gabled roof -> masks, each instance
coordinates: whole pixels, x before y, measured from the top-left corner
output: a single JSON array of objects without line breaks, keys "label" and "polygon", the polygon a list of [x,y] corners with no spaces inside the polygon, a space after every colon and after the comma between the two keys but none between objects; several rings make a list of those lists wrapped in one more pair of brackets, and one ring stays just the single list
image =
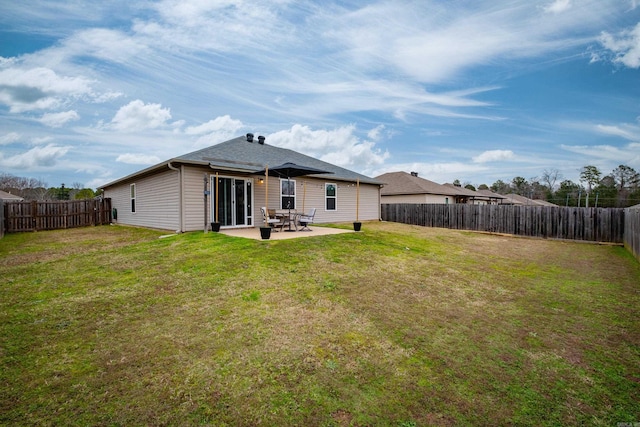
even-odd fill
[{"label": "gabled roof", "polygon": [[22,197],[0,190],[0,199],[10,201],[23,201],[24,199]]},{"label": "gabled roof", "polygon": [[456,194],[461,196],[472,197],[477,198],[478,196],[477,192],[467,189],[467,188],[455,186],[454,184],[448,183],[443,184],[443,185],[452,189],[457,192]]},{"label": "gabled roof", "polygon": [[542,206],[553,206],[557,207],[558,205],[542,200],[536,199],[530,199],[526,197],[513,193],[506,195],[505,201],[504,199],[502,203],[507,203],[517,205]]},{"label": "gabled roof", "polygon": [[377,180],[341,167],[328,163],[295,151],[259,142],[257,138],[250,143],[245,135],[212,146],[195,151],[170,159],[107,184],[100,188],[104,188],[167,168],[169,164],[174,167],[181,164],[210,167],[211,170],[235,172],[249,174],[262,170],[267,166],[276,166],[287,162],[291,162],[303,166],[308,166],[332,172],[332,175],[316,175],[320,177],[325,177],[329,180],[344,181],[354,181],[359,180],[363,183],[382,184]]},{"label": "gabled roof", "polygon": [[479,193],[484,196],[495,199],[504,199],[507,197],[506,196],[498,194],[486,189],[481,189],[483,190],[476,190],[477,193]]},{"label": "gabled roof", "polygon": [[450,188],[426,179],[404,172],[391,172],[376,177],[375,179],[385,183],[381,191],[381,196],[396,195],[425,194],[445,195],[454,196],[459,194],[456,191]]}]

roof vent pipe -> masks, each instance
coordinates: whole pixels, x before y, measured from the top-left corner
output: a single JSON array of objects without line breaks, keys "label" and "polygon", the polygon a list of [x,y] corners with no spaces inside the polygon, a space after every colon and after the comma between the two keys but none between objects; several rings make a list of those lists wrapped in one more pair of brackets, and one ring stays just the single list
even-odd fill
[{"label": "roof vent pipe", "polygon": [[263,136],[258,136],[258,140],[259,144],[263,145],[265,141],[265,137]]},{"label": "roof vent pipe", "polygon": [[251,143],[253,142],[254,135],[251,133],[247,133],[246,136],[247,141]]}]

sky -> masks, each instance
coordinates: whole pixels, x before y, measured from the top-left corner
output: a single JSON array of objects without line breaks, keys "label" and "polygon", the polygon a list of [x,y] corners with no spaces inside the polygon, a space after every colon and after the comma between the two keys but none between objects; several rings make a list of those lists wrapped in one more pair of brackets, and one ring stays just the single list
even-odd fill
[{"label": "sky", "polygon": [[384,1],[308,0],[113,0],[105,2],[74,0],[25,0],[0,2],[0,173],[39,179],[51,186],[79,184],[94,189],[109,182],[165,160],[251,132],[266,137],[266,144],[289,148],[372,177],[388,172],[419,172],[419,176],[440,183],[459,181],[477,186],[520,177],[533,180],[552,170],[577,183],[582,166],[595,165],[606,175],[622,163],[640,172],[640,0],[390,0]]}]

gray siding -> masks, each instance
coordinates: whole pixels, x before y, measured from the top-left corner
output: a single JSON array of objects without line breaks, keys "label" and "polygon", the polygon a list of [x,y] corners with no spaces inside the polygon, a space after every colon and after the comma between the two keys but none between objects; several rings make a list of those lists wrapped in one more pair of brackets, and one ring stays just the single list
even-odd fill
[{"label": "gray siding", "polygon": [[[197,231],[202,229],[211,222],[211,198],[204,199],[204,176],[210,184],[211,171],[207,169],[195,167],[181,166],[179,171],[167,170],[142,178],[117,184],[105,189],[105,197],[111,197],[113,206],[118,210],[117,223],[177,231]],[[296,178],[297,212],[308,212],[312,207],[316,209],[315,223],[348,222],[356,221],[356,183],[333,181],[329,179],[308,179]],[[378,220],[380,216],[380,208],[379,185],[360,184],[359,221]],[[265,206],[265,192],[266,182],[260,183],[261,176],[253,176],[253,226],[262,226],[262,217],[260,207]],[[269,177],[269,196],[268,207],[272,209],[280,209],[280,178]],[[337,211],[327,211],[325,201],[325,183],[333,183],[337,185]],[[136,213],[131,213],[130,183],[136,183]],[[228,177],[233,174],[223,174]]]},{"label": "gray siding", "polygon": [[[197,168],[183,167],[184,174],[183,178],[184,222],[185,231],[195,231],[204,229],[205,220],[204,181],[205,173],[208,185],[208,190],[212,190],[209,188],[210,180],[209,173],[202,169]],[[207,197],[206,209],[207,209],[206,219],[207,224],[212,221],[209,219],[210,201]]]},{"label": "gray siding", "polygon": [[[165,171],[154,175],[136,179],[132,181],[122,183],[105,189],[105,197],[112,198],[112,207],[117,209],[117,217],[116,223],[176,231],[180,229],[179,218],[179,174],[175,171]],[[136,213],[131,213],[130,184],[136,184]]]},{"label": "gray siding", "polygon": [[[356,221],[356,183],[342,182],[333,181],[329,179],[322,179],[296,178],[296,204],[298,212],[309,212],[311,208],[316,208],[315,223],[347,222]],[[360,184],[360,193],[359,216],[360,221],[371,220],[378,220],[380,215],[379,185]],[[260,184],[259,177],[255,177],[254,193],[255,197],[254,206],[254,214],[256,225],[262,225],[262,216],[260,212],[260,207],[265,206],[265,183]],[[269,177],[268,208],[273,209],[280,209],[280,179],[275,177]],[[337,209],[333,211],[326,211],[325,194],[325,183],[332,183],[337,185]]]}]

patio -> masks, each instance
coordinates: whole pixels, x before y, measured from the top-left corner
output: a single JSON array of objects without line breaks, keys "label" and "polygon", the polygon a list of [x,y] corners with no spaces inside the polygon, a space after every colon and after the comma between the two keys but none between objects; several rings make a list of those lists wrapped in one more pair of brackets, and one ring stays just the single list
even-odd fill
[{"label": "patio", "polygon": [[[279,240],[297,238],[311,237],[336,234],[349,233],[356,232],[349,229],[341,229],[316,226],[314,225],[311,231],[297,231],[293,232],[277,231],[272,230],[271,235],[269,240]],[[220,233],[230,236],[262,240],[259,227],[254,227],[252,228],[230,229],[222,229]]]}]

